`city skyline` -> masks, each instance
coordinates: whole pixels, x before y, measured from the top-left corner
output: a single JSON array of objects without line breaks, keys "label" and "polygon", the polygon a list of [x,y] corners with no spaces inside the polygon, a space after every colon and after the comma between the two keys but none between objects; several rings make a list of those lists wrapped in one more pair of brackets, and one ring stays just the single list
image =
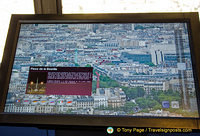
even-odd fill
[{"label": "city skyline", "polygon": [[[10,82],[9,92],[15,101],[20,100],[27,102],[18,102],[17,106],[30,105],[30,112],[45,112],[78,114],[111,115],[121,115],[142,116],[140,115],[160,116],[155,112],[164,109],[163,116],[184,116],[173,111],[172,109],[179,109],[193,112],[197,111],[197,106],[191,56],[190,51],[189,39],[187,23],[126,23],[122,24],[118,23],[109,23],[105,24],[21,24],[21,28]],[[93,76],[92,96],[57,96],[31,95],[25,94],[29,68],[31,66],[60,67],[93,67],[94,71]],[[156,91],[164,93],[168,92],[173,91],[169,94],[172,100],[157,98],[152,94]],[[148,97],[149,101],[151,96],[154,100],[154,104],[147,106],[142,106],[140,99]],[[41,109],[31,103],[36,99],[48,101],[46,104],[38,104],[48,106]],[[56,103],[61,106],[60,108],[50,104],[50,99],[57,100],[63,99],[63,104]],[[137,95],[132,95],[136,88]],[[168,110],[165,105],[169,105],[171,109]],[[14,106],[16,102],[13,102],[8,98]],[[133,108],[127,109],[129,104]],[[177,97],[172,97],[175,93]],[[192,116],[198,116],[196,113]],[[70,103],[67,103],[69,98]]]}]

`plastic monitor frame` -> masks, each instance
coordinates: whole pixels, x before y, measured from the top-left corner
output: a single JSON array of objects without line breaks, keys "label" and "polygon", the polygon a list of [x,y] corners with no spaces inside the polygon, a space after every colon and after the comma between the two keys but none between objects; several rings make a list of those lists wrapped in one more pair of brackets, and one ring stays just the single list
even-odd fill
[{"label": "plastic monitor frame", "polygon": [[[167,22],[188,21],[191,27],[192,43],[193,47],[192,48],[192,59],[195,60],[195,64],[193,66],[197,75],[195,79],[200,78],[200,60],[199,62],[200,55],[199,50],[200,52],[200,30],[198,13],[136,13],[134,14],[130,13],[125,14],[76,14],[54,15],[12,15],[11,19],[5,47],[4,54],[0,70],[0,124],[9,125],[23,125],[46,126],[61,126],[65,125],[76,126],[113,126],[136,127],[151,127],[174,128],[191,128],[196,129],[200,128],[199,123],[199,118],[183,118],[161,117],[119,117],[109,116],[101,117],[103,116],[77,115],[43,114],[34,114],[4,113],[4,107],[5,103],[13,64],[15,53],[19,32],[19,27],[21,22],[32,23],[51,23],[62,22],[85,23],[83,22],[96,23],[117,22],[121,23],[125,22],[136,23],[142,23]],[[199,87],[197,92],[198,110],[199,108],[199,91]],[[200,82],[196,80],[198,85]]]}]

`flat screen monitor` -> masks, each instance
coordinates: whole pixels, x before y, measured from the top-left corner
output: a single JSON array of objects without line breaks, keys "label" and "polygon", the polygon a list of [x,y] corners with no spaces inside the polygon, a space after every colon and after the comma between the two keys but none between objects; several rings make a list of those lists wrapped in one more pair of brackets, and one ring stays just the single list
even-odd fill
[{"label": "flat screen monitor", "polygon": [[[199,48],[199,25],[197,13],[179,13],[163,14],[109,14],[63,15],[59,16],[53,15],[13,15],[11,21],[0,73],[1,77],[1,82],[0,86],[1,94],[1,109],[0,121],[6,123],[44,124],[57,125],[81,125],[104,126],[110,125],[123,126],[139,126],[145,127],[149,126],[154,127],[154,125],[165,127],[170,126],[160,123],[166,121],[190,121],[194,124],[193,128],[197,127],[195,123],[199,117],[199,89],[198,74],[199,61],[197,52]],[[179,122],[172,127],[184,125]],[[146,126],[145,120],[152,122]]]}]

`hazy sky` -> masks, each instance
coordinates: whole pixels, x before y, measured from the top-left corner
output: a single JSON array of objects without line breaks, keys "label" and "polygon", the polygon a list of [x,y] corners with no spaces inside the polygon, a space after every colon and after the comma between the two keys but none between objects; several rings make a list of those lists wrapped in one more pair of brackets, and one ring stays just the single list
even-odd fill
[{"label": "hazy sky", "polygon": [[[63,13],[126,13],[147,12],[178,12],[182,11],[186,12],[193,11],[200,11],[200,0],[62,0],[63,6]],[[0,3],[0,63],[1,61],[4,47],[8,29],[11,14],[34,14],[34,11],[33,0],[1,0]]]},{"label": "hazy sky", "polygon": [[1,0],[0,3],[0,61],[1,63],[2,54],[3,56],[3,51],[7,35],[8,28],[10,20],[11,14],[34,14],[33,0]]}]

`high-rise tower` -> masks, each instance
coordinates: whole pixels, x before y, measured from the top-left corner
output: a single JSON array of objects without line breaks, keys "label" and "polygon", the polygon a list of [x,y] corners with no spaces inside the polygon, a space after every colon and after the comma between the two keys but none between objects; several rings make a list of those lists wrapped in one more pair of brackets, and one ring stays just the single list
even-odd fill
[{"label": "high-rise tower", "polygon": [[190,108],[189,93],[187,87],[186,69],[186,64],[185,60],[183,43],[182,32],[183,30],[179,28],[176,28],[175,31],[175,42],[176,46],[177,60],[178,63],[177,64],[179,76],[181,93],[183,109],[187,110],[188,109]]}]

